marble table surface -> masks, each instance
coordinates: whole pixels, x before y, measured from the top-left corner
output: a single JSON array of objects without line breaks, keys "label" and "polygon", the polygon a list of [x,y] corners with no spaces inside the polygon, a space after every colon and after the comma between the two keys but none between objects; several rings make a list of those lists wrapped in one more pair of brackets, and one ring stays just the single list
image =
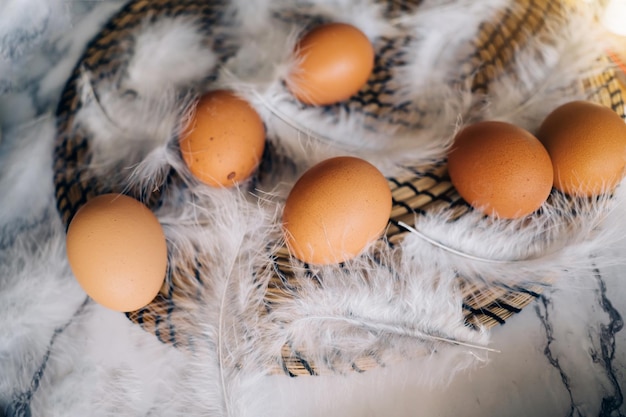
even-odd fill
[{"label": "marble table surface", "polygon": [[[284,377],[269,378],[264,389],[273,393],[266,404],[274,415],[290,415],[294,409],[301,416],[332,416],[349,415],[372,416],[560,416],[588,416],[609,417],[626,415],[626,333],[622,316],[626,314],[626,271],[622,265],[581,277],[566,287],[548,291],[501,327],[493,328],[491,347],[500,352],[488,354],[488,360],[475,369],[456,375],[444,386],[431,386],[419,379],[420,365],[410,362],[349,377],[349,382],[343,377],[289,379]],[[18,63],[5,71],[0,83],[0,125],[2,133],[0,155],[7,154],[23,134],[50,119],[63,84],[88,38],[122,2],[116,1],[86,2],[68,2],[71,12],[67,20],[57,27],[48,27],[39,42],[33,44],[31,49],[22,51]],[[132,331],[130,324],[120,315],[94,309],[101,331],[121,334]],[[3,197],[0,201],[0,221],[5,224],[18,217],[18,209]],[[158,343],[146,334],[145,343]],[[114,343],[109,339],[99,337],[100,343]],[[27,209],[42,210],[34,203]],[[99,361],[114,360],[103,356]],[[4,337],[0,322],[0,339]],[[0,29],[4,17],[0,14]]]}]

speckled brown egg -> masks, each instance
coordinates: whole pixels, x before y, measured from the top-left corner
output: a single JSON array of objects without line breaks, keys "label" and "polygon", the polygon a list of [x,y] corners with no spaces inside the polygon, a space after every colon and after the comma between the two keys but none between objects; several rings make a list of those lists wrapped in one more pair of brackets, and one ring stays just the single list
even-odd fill
[{"label": "speckled brown egg", "polygon": [[284,207],[283,222],[285,241],[292,255],[307,263],[323,265],[339,263],[353,258],[363,252],[368,245],[380,237],[387,225],[392,207],[391,191],[386,179],[378,169],[368,162],[355,157],[343,156],[325,160],[311,168],[302,175],[291,190]]},{"label": "speckled brown egg", "polygon": [[113,310],[125,312],[138,310],[151,302],[159,291],[164,281],[167,267],[167,249],[165,235],[157,218],[145,205],[130,197],[119,194],[105,194],[92,199],[79,209],[70,224],[66,239],[68,261],[74,276],[87,294],[98,303]]},{"label": "speckled brown egg", "polygon": [[508,123],[493,121],[484,121],[464,127],[456,136],[448,156],[448,168],[452,183],[463,199],[471,205],[487,214],[506,219],[521,218],[534,212],[546,201],[551,191],[553,179],[553,167],[548,153],[539,140],[526,130]]},{"label": "speckled brown egg", "polygon": [[542,141],[551,157],[554,168],[554,187],[569,195],[578,196],[593,196],[612,191],[623,177],[626,160],[626,123],[610,108],[590,102],[582,101],[573,101],[560,106],[548,115],[538,130],[537,137]]},{"label": "speckled brown egg", "polygon": [[183,159],[193,175],[203,183],[216,187],[231,187],[249,178],[260,164],[265,145],[265,128],[261,118],[251,105],[233,92],[225,90],[217,90],[208,93],[199,100],[191,121],[181,136],[180,148]]}]

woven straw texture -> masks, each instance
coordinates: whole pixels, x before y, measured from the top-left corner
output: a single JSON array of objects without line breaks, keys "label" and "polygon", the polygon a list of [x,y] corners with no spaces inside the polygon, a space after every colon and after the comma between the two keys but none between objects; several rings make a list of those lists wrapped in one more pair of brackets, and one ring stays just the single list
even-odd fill
[{"label": "woven straw texture", "polygon": [[[81,168],[87,161],[90,137],[74,124],[73,117],[83,104],[77,92],[77,85],[82,69],[86,68],[102,80],[107,78],[125,62],[120,62],[121,51],[140,21],[149,15],[155,16],[203,15],[208,39],[214,36],[213,27],[225,4],[203,0],[134,0],[121,10],[90,43],[67,84],[58,108],[58,136],[55,152],[54,178],[59,213],[67,226],[80,206],[94,196],[116,190]],[[515,52],[535,36],[546,36],[546,22],[562,17],[564,5],[558,1],[540,0],[523,0],[519,2],[525,13],[504,13],[492,22],[483,24],[469,54],[458,59],[464,75],[458,82],[472,81],[472,91],[486,93],[499,74],[510,73]],[[412,175],[388,179],[393,198],[393,207],[385,245],[398,243],[408,232],[397,223],[415,224],[415,218],[433,210],[449,210],[455,219],[472,209],[457,195],[448,178],[445,163],[429,167],[414,167]],[[428,125],[430,116],[427,112],[410,114],[387,98],[392,87],[387,84],[389,71],[404,59],[397,49],[406,39],[384,39],[377,47],[376,67],[367,86],[347,104],[367,115],[366,123],[376,124],[380,117],[391,123],[407,123]],[[474,328],[499,326],[541,294],[543,286],[537,284],[512,288],[502,285],[478,286],[475,282],[469,283],[459,277],[464,297],[465,322]],[[127,314],[129,318],[164,342],[183,347],[187,344],[185,336],[176,332],[176,323],[169,318],[181,297],[186,297],[184,277],[202,275],[202,265],[194,264],[174,267],[166,284],[153,303],[141,310]],[[621,86],[612,71],[607,71],[596,77],[581,81],[581,85],[588,93],[589,99],[605,104],[624,118],[626,112]],[[275,256],[275,275],[266,291],[266,306],[270,309],[298,291],[297,283],[291,280],[289,254],[285,248]],[[293,376],[317,374],[317,367],[297,347],[285,345],[283,349],[283,364],[273,371]],[[387,0],[386,11],[391,19],[419,6],[420,0]],[[382,365],[375,356],[365,356],[353,363],[338,365],[347,369],[361,371]],[[223,61],[233,54],[227,43],[221,44],[216,35],[214,48]],[[159,193],[153,193],[151,204],[158,204]]]}]

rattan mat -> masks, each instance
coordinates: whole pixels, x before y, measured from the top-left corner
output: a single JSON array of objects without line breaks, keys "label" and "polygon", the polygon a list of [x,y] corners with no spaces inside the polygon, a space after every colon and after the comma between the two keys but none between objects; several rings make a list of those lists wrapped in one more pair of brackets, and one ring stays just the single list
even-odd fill
[{"label": "rattan mat", "polygon": [[[117,190],[115,185],[94,177],[84,170],[90,144],[90,135],[74,124],[74,116],[83,104],[77,91],[80,75],[86,69],[96,75],[95,84],[112,77],[125,66],[123,60],[132,44],[132,33],[146,17],[156,19],[160,16],[200,15],[205,23],[207,38],[215,37],[225,3],[221,1],[191,0],[133,0],[115,15],[88,45],[65,88],[57,111],[58,133],[55,151],[54,179],[59,212],[66,226],[82,204],[95,195]],[[562,19],[565,6],[558,1],[542,0],[524,0],[517,2],[522,11],[506,11],[492,21],[484,23],[472,44],[471,52],[458,60],[464,76],[451,82],[465,83],[471,79],[472,91],[481,94],[488,92],[491,83],[503,73],[511,74],[515,53],[533,37],[548,36],[547,24]],[[415,218],[433,210],[450,210],[454,219],[472,210],[457,194],[448,179],[445,162],[435,166],[412,168],[412,175],[388,179],[393,194],[393,207],[387,238],[390,245],[401,241],[407,232],[398,223],[415,224]],[[405,38],[380,39],[376,46],[377,56],[375,69],[367,86],[345,106],[367,115],[366,123],[376,124],[381,118],[390,123],[409,123],[427,126],[431,116],[428,112],[407,114],[406,109],[387,99],[389,74],[395,66],[403,64],[405,58],[395,46],[408,42]],[[539,296],[545,286],[536,284],[515,287],[469,283],[459,277],[464,297],[465,320],[468,326],[476,328],[500,325]],[[187,337],[176,332],[176,324],[169,318],[177,306],[176,300],[186,296],[184,277],[201,273],[196,265],[178,265],[153,303],[141,310],[127,314],[128,318],[163,341],[185,348]],[[587,91],[589,99],[605,104],[624,117],[625,111],[623,92],[612,70],[606,70],[597,76],[581,81],[581,87]],[[266,306],[270,308],[297,291],[297,283],[292,281],[287,250],[281,250],[275,258],[275,275],[266,291]],[[293,376],[318,374],[318,366],[296,347],[285,345],[282,352],[282,362],[271,372],[281,372]],[[420,1],[385,0],[387,14],[391,18],[420,7]],[[376,357],[365,356],[344,368],[359,371],[382,365]],[[213,47],[221,60],[226,60],[234,53],[228,43],[215,40]],[[151,204],[158,204],[159,193],[152,193]]]}]

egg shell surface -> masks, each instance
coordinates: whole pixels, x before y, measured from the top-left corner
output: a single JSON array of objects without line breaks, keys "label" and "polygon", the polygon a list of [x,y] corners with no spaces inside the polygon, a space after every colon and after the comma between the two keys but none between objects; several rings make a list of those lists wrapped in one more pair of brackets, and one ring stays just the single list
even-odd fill
[{"label": "egg shell surface", "polygon": [[611,192],[623,177],[626,160],[626,123],[612,109],[595,103],[584,101],[573,101],[560,106],[550,113],[545,119],[537,132],[537,136],[543,143],[551,157],[554,168],[554,187],[568,195],[588,197]]},{"label": "egg shell surface", "polygon": [[167,265],[167,248],[165,235],[157,218],[145,205],[130,197],[119,194],[105,194],[92,199],[79,209],[69,225],[66,240],[66,248],[69,264],[74,275],[85,292],[98,303],[110,309],[123,312],[135,311],[147,305],[155,298],[164,282]]},{"label": "egg shell surface", "polygon": [[201,182],[214,187],[231,187],[249,178],[254,172],[261,161],[265,145],[265,129],[262,119],[250,104],[230,91],[224,90],[217,90],[208,93],[199,100],[190,123],[183,132],[179,143],[182,157],[190,171]]},{"label": "egg shell surface", "polygon": [[505,219],[521,218],[534,212],[546,201],[552,189],[553,177],[553,167],[548,153],[540,141],[529,132],[509,123],[494,121],[483,121],[465,127],[455,137],[454,142],[448,154],[448,169],[452,183],[463,199],[475,208],[481,210],[486,214]]},{"label": "egg shell surface", "polygon": [[344,156],[325,160],[306,171],[298,180],[292,189],[285,203],[283,215],[283,224],[286,243],[292,255],[307,263],[322,265],[335,264],[354,258],[382,234],[388,223],[392,205],[391,191],[387,181],[381,172],[369,162],[354,157]]},{"label": "egg shell surface", "polygon": [[297,44],[295,52],[296,56],[296,64],[288,76],[286,83],[288,88],[297,99],[306,104],[313,105],[329,105],[346,100],[358,92],[366,83],[373,70],[375,54],[374,49],[370,41],[364,33],[354,26],[343,23],[329,23],[317,27],[304,35]]}]

